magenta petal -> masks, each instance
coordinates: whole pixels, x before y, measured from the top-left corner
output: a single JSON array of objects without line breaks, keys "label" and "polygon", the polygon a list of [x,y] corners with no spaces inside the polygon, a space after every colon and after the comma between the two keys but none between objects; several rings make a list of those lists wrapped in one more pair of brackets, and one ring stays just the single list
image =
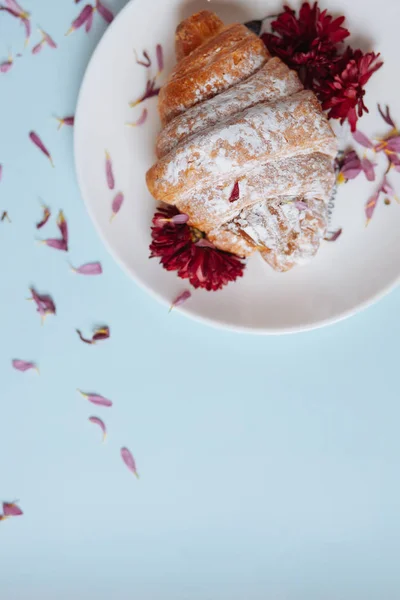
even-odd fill
[{"label": "magenta petal", "polygon": [[187,214],[181,213],[177,215],[174,215],[170,220],[171,223],[176,224],[184,224],[188,222],[189,221],[189,217]]},{"label": "magenta petal", "polygon": [[368,201],[365,207],[365,212],[367,220],[367,224],[370,221],[374,213],[380,194],[380,190],[378,190]]},{"label": "magenta petal", "polygon": [[43,46],[43,42],[41,41],[32,48],[32,54],[37,54],[41,51]]},{"label": "magenta petal", "polygon": [[229,203],[230,201],[231,203],[238,200],[240,196],[240,192],[239,183],[237,180],[236,183],[235,183],[229,199]]},{"label": "magenta petal", "polygon": [[334,242],[341,236],[342,232],[342,228],[341,228],[334,232],[328,232],[325,238],[324,239],[329,242]]},{"label": "magenta petal", "polygon": [[366,158],[362,158],[364,159],[361,159],[361,165],[364,172],[369,182],[370,181],[374,181],[375,179],[375,172],[373,163]]},{"label": "magenta petal", "polygon": [[12,59],[7,61],[0,64],[0,73],[6,73],[12,68],[14,63],[13,63]]},{"label": "magenta petal", "polygon": [[169,310],[169,312],[171,312],[173,308],[179,307],[180,306],[188,300],[191,296],[191,292],[189,290],[185,290],[187,291],[182,292],[173,302]]},{"label": "magenta petal", "polygon": [[98,275],[102,274],[102,267],[100,263],[98,262],[94,262],[92,263],[88,263],[84,264],[77,268],[71,267],[74,272],[79,274],[86,275]]},{"label": "magenta petal", "polygon": [[68,251],[68,247],[66,241],[63,239],[49,238],[51,239],[42,240],[41,242],[51,248],[62,251]]},{"label": "magenta petal", "polygon": [[158,66],[158,72],[160,73],[162,72],[164,68],[164,64],[163,49],[161,45],[162,44],[157,44],[156,49],[157,60]]},{"label": "magenta petal", "polygon": [[143,125],[146,121],[148,116],[148,112],[147,108],[144,108],[142,113],[138,120],[133,122],[128,122],[127,125],[129,125],[131,127],[135,127]]},{"label": "magenta petal", "polygon": [[388,150],[391,152],[400,152],[400,136],[394,136],[388,140],[386,146],[386,150]]},{"label": "magenta petal", "polygon": [[388,106],[386,106],[386,112],[385,114],[378,103],[378,110],[380,114],[383,119],[388,125],[394,129],[396,128],[396,126],[390,114],[390,110]]},{"label": "magenta petal", "polygon": [[89,33],[91,29],[93,22],[93,11],[88,18],[85,25],[85,29],[86,33]]},{"label": "magenta petal", "polygon": [[115,197],[113,200],[112,205],[112,209],[113,217],[119,212],[124,201],[124,196],[122,192],[119,192]]},{"label": "magenta petal", "polygon": [[304,201],[299,200],[295,202],[295,204],[296,208],[300,211],[305,210],[307,210],[308,206],[307,205]]},{"label": "magenta petal", "polygon": [[361,145],[367,148],[372,149],[374,148],[374,145],[370,139],[364,134],[360,131],[357,130],[352,133],[353,138]]},{"label": "magenta petal", "polygon": [[351,168],[343,169],[340,173],[348,180],[355,179],[362,171],[361,163],[360,162],[360,166],[355,168]]},{"label": "magenta petal", "polygon": [[102,419],[101,419],[97,417],[93,416],[88,419],[91,423],[98,425],[101,429],[103,433],[103,441],[105,441],[107,433],[105,424]]},{"label": "magenta petal", "polygon": [[68,35],[85,24],[92,15],[93,11],[93,6],[89,4],[87,4],[82,10],[78,17],[73,21],[71,26],[66,35]]},{"label": "magenta petal", "polygon": [[106,151],[105,153],[106,161],[105,165],[106,179],[109,190],[113,190],[115,186],[115,181],[113,171],[112,163],[110,154]]},{"label": "magenta petal", "polygon": [[96,0],[96,6],[97,10],[99,13],[108,24],[112,22],[114,17],[112,12],[102,4],[100,0]]},{"label": "magenta petal", "polygon": [[205,248],[210,248],[214,249],[216,248],[214,244],[205,238],[201,238],[200,240],[195,243],[195,246]]},{"label": "magenta petal", "polygon": [[55,49],[57,48],[57,44],[54,41],[51,36],[44,31],[41,30],[42,35],[44,40],[51,48]]},{"label": "magenta petal", "polygon": [[26,46],[28,44],[31,33],[31,23],[29,18],[22,18],[22,21],[24,25],[25,29],[25,38],[26,36],[25,42]]},{"label": "magenta petal", "polygon": [[113,403],[109,400],[100,395],[92,393],[87,393],[83,392],[80,390],[77,391],[82,395],[90,402],[96,405],[106,407],[111,407]]},{"label": "magenta petal", "polygon": [[5,0],[5,5],[11,10],[17,13],[21,14],[25,13],[25,10],[15,1],[17,0]]},{"label": "magenta petal", "polygon": [[3,515],[7,517],[12,517],[24,515],[21,509],[13,502],[12,503],[8,503],[4,502],[3,505]]},{"label": "magenta petal", "polygon": [[128,448],[124,447],[125,448],[121,448],[121,455],[122,459],[130,471],[139,479],[139,475],[137,470],[136,463],[134,459],[132,454]]},{"label": "magenta petal", "polygon": [[35,363],[27,361],[17,359],[13,359],[15,360],[12,360],[12,364],[13,368],[19,371],[24,372],[33,369],[37,370],[37,367]]},{"label": "magenta petal", "polygon": [[29,132],[29,136],[31,140],[41,151],[49,159],[52,166],[54,166],[51,155],[47,149],[38,135],[33,131]]}]

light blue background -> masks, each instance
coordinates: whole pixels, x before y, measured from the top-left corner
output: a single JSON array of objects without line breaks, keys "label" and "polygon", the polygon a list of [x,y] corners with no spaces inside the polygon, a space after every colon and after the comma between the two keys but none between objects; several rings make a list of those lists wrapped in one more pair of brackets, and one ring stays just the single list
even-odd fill
[{"label": "light blue background", "polygon": [[[400,519],[399,289],[364,313],[328,329],[291,337],[273,338],[237,335],[208,328],[167,310],[143,292],[113,263],[96,235],[82,203],[73,172],[72,130],[58,130],[52,115],[72,115],[84,69],[105,25],[97,14],[91,35],[80,30],[67,38],[63,35],[81,8],[69,0],[23,0],[33,19],[59,43],[57,51],[45,47],[38,57],[25,52],[8,75],[0,75],[0,162],[5,167],[0,189],[0,210],[8,210],[13,224],[0,223],[1,304],[0,357],[0,501],[18,499],[25,516],[0,523],[0,600],[134,600],[341,600],[398,599],[400,595],[399,543]],[[35,224],[41,216],[40,198],[56,212],[64,209],[70,228],[72,264],[101,260],[105,272],[101,278],[78,277],[69,271],[65,254],[38,245]],[[0,55],[23,49],[23,30],[13,18],[0,13]],[[48,318],[43,328],[32,304],[26,301],[30,284],[54,297],[58,316]],[[80,343],[74,329],[78,327],[89,333],[98,322],[110,325],[111,339],[93,348]],[[112,409],[96,409],[75,392],[77,388],[99,392],[115,401]],[[142,479],[137,481],[120,461],[119,449],[126,444],[134,453]],[[53,154],[55,170],[28,140],[28,131],[37,130]],[[15,372],[11,367],[11,358],[36,359],[42,374]],[[100,444],[100,431],[86,420],[91,414],[104,417],[110,434],[107,444]],[[117,13],[125,0],[109,0],[108,5]],[[43,234],[56,235],[54,221]]]}]

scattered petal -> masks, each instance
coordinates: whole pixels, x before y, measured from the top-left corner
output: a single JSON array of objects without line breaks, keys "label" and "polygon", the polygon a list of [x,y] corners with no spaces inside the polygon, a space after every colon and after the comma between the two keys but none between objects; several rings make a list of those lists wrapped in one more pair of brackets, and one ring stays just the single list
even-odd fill
[{"label": "scattered petal", "polygon": [[65,245],[65,249],[67,252],[68,248],[68,241],[69,237],[68,232],[68,226],[64,215],[62,210],[60,210],[59,213],[57,220],[57,225],[60,231],[62,238],[63,241]]},{"label": "scattered petal", "polygon": [[12,503],[3,502],[3,513],[4,517],[12,517],[19,516],[23,515],[23,514],[22,510],[18,507],[16,503],[12,502]]},{"label": "scattered petal", "polygon": [[342,232],[342,228],[341,228],[334,232],[328,232],[324,239],[326,241],[330,242],[334,242],[341,236]]},{"label": "scattered petal", "polygon": [[122,192],[119,192],[115,197],[112,203],[112,213],[111,220],[113,220],[113,219],[120,210],[122,205],[124,201],[124,196]]},{"label": "scattered petal", "polygon": [[0,181],[1,183],[3,172],[3,166],[4,165],[0,164]]},{"label": "scattered petal", "polygon": [[41,221],[36,224],[36,227],[37,229],[41,229],[48,221],[51,215],[51,212],[49,208],[45,206],[43,206],[43,216]]},{"label": "scattered petal", "polygon": [[102,4],[100,0],[96,0],[96,8],[99,13],[108,24],[112,22],[114,17],[112,12]]},{"label": "scattered petal", "polygon": [[163,71],[164,67],[164,64],[163,49],[161,45],[162,44],[157,44],[156,49],[157,60],[158,68],[158,74],[159,74]]},{"label": "scattered petal", "polygon": [[353,138],[361,145],[365,147],[365,148],[374,149],[374,145],[372,141],[364,134],[361,131],[357,130],[352,133]]},{"label": "scattered petal", "polygon": [[365,207],[365,212],[367,220],[367,224],[368,224],[370,220],[371,220],[375,210],[380,194],[380,190],[378,190],[368,201]]},{"label": "scattered petal", "polygon": [[160,227],[161,227],[165,224],[170,223],[177,225],[185,224],[189,221],[189,217],[187,214],[183,213],[179,213],[169,218],[165,217],[160,217],[155,219],[154,224],[155,226]]},{"label": "scattered petal", "polygon": [[136,63],[146,68],[150,68],[152,63],[151,59],[147,51],[145,49],[142,53],[145,60],[139,60],[136,50],[134,50],[135,55],[136,59]]},{"label": "scattered petal", "polygon": [[34,54],[35,55],[40,53],[43,47],[43,40],[42,40],[32,48],[32,54]]},{"label": "scattered petal", "polygon": [[13,368],[19,371],[24,372],[33,369],[39,372],[37,367],[35,363],[18,359],[14,359],[13,361],[12,359],[12,364]]},{"label": "scattered petal", "polygon": [[93,345],[98,341],[104,340],[109,338],[110,336],[110,330],[108,326],[106,326],[96,329],[91,339],[88,339],[83,336],[80,330],[77,329],[76,331],[82,342],[87,343],[85,344]]},{"label": "scattered petal", "polygon": [[307,210],[308,206],[307,203],[301,200],[297,200],[299,201],[295,201],[295,205],[296,207],[299,211],[306,210]]},{"label": "scattered petal", "polygon": [[60,130],[61,129],[63,125],[70,126],[74,126],[74,116],[66,116],[68,117],[60,118],[56,117],[56,118],[59,123],[58,130]]},{"label": "scattered petal", "polygon": [[387,140],[386,142],[386,146],[385,151],[391,153],[389,152],[399,153],[400,151],[400,135],[395,135]]},{"label": "scattered petal", "polygon": [[30,288],[30,293],[31,291],[32,297],[28,300],[32,300],[36,303],[37,311],[41,316],[43,321],[48,314],[56,314],[56,309],[53,299],[48,295],[40,295],[36,292],[34,288]]},{"label": "scattered petal", "polygon": [[136,106],[141,103],[147,99],[152,98],[150,97],[158,96],[160,90],[161,89],[156,87],[156,79],[154,78],[155,79],[148,80],[146,85],[146,89],[143,95],[137,100],[130,103],[129,106],[132,108]]},{"label": "scattered petal", "polygon": [[89,33],[91,29],[93,23],[93,19],[94,13],[92,12],[88,18],[85,24],[85,29],[86,33]]},{"label": "scattered petal", "polygon": [[40,240],[40,243],[46,245],[51,248],[62,251],[68,251],[68,247],[63,239],[49,238],[50,239]]},{"label": "scattered petal", "polygon": [[0,64],[0,73],[7,73],[12,67],[14,63],[14,62],[11,56],[9,59]]},{"label": "scattered petal", "polygon": [[240,192],[239,183],[237,180],[236,183],[235,183],[229,199],[229,203],[230,201],[231,203],[238,200],[240,196]]},{"label": "scattered petal", "polygon": [[188,290],[186,290],[177,297],[171,305],[169,312],[170,312],[175,308],[180,306],[185,302],[191,297],[191,292]]},{"label": "scattered petal", "polygon": [[72,23],[70,28],[65,35],[69,35],[69,34],[83,26],[92,16],[94,8],[91,4],[87,4],[82,10],[80,14],[78,16]]},{"label": "scattered petal", "polygon": [[99,275],[103,273],[101,263],[97,262],[92,262],[94,263],[87,263],[78,267],[74,268],[76,267],[71,266],[71,269],[76,273],[84,275]]},{"label": "scattered petal", "polygon": [[362,165],[360,159],[355,151],[350,151],[346,153],[341,161],[340,171],[338,179],[338,183],[344,182],[357,177],[363,170]]},{"label": "scattered petal", "polygon": [[105,165],[106,178],[108,187],[111,190],[113,190],[115,186],[115,181],[113,171],[112,163],[110,155],[107,150],[105,153],[106,160]]},{"label": "scattered petal", "polygon": [[105,424],[102,419],[101,419],[97,417],[93,416],[88,419],[91,423],[98,425],[101,429],[103,434],[103,443],[106,439],[107,435],[106,427]]},{"label": "scattered petal", "polygon": [[211,242],[205,238],[202,238],[196,242],[195,245],[195,246],[203,248],[207,248],[216,249],[216,246]]},{"label": "scattered petal", "polygon": [[139,475],[137,470],[136,463],[130,451],[125,447],[121,449],[121,455],[122,459],[130,471],[139,479]]},{"label": "scattered petal", "polygon": [[78,389],[77,391],[83,396],[90,402],[98,406],[111,407],[113,403],[109,400],[100,395],[92,393],[85,393]]},{"label": "scattered petal", "polygon": [[50,35],[43,30],[39,29],[40,32],[43,38],[44,42],[48,44],[51,48],[55,49],[57,48],[57,44],[54,41]]},{"label": "scattered petal", "polygon": [[146,121],[148,116],[148,112],[147,108],[144,108],[142,114],[138,120],[133,122],[127,122],[126,124],[131,127],[135,127],[143,125]]},{"label": "scattered petal", "polygon": [[3,211],[1,215],[0,221],[2,222],[6,220],[10,223],[11,223],[11,220],[9,216],[7,211]]},{"label": "scattered petal", "polygon": [[361,165],[364,172],[366,176],[368,181],[374,181],[375,179],[375,174],[374,165],[370,160],[365,157],[361,159]]},{"label": "scattered petal", "polygon": [[51,156],[49,152],[45,146],[44,145],[40,138],[35,132],[31,131],[29,134],[29,136],[32,142],[40,149],[42,153],[46,155],[50,162],[53,167],[54,167],[53,161]]},{"label": "scattered petal", "polygon": [[381,108],[380,104],[378,104],[378,110],[380,114],[383,119],[388,125],[394,129],[396,129],[396,125],[393,120],[390,114],[390,110],[388,105],[386,106],[386,110],[385,114]]}]

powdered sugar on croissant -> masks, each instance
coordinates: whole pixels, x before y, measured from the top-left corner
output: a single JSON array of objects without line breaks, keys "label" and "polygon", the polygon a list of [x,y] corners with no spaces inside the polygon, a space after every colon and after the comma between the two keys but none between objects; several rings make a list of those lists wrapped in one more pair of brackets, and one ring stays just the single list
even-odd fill
[{"label": "powdered sugar on croissant", "polygon": [[[190,217],[190,224],[205,232],[210,240],[221,249],[246,257],[257,250],[275,270],[285,271],[315,255],[326,230],[327,205],[335,180],[333,162],[337,152],[336,139],[314,94],[303,90],[297,75],[277,58],[271,58],[259,42],[259,38],[242,25],[224,27],[214,14],[203,11],[179,25],[176,43],[178,56],[182,57],[166,85],[162,88],[159,99],[160,114],[164,127],[157,141],[158,162],[147,173],[147,185],[155,199],[175,206]],[[238,200],[231,202],[231,191],[237,182],[240,191]]]}]

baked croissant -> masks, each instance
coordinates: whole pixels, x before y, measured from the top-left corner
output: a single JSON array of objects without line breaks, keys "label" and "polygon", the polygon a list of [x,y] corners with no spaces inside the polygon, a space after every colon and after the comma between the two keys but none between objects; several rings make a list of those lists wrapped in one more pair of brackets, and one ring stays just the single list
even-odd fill
[{"label": "baked croissant", "polygon": [[205,233],[208,239],[218,248],[244,257],[258,251],[275,270],[285,271],[315,255],[326,232],[327,206],[335,181],[334,162],[337,152],[337,141],[315,95],[304,89],[296,73],[288,68],[279,58],[272,58],[261,40],[242,24],[225,26],[215,14],[203,11],[182,22],[177,28],[176,41],[177,65],[159,94],[159,111],[163,128],[157,139],[156,150],[158,161],[146,175],[149,190],[155,199],[175,206],[190,217],[189,224]]}]

